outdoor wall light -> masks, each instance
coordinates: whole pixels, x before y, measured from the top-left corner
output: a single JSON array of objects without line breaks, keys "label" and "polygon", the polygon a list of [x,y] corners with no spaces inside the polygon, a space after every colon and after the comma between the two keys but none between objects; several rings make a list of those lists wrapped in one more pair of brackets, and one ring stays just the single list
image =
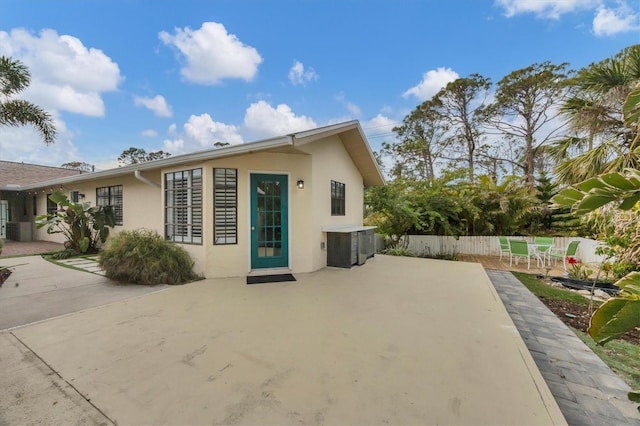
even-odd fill
[{"label": "outdoor wall light", "polygon": [[304,189],[304,180],[301,179],[297,181],[297,188],[300,189]]}]

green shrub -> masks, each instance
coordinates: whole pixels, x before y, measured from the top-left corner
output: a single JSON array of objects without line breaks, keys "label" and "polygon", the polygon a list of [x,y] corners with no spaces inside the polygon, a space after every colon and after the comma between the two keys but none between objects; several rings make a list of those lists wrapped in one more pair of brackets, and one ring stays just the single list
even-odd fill
[{"label": "green shrub", "polygon": [[57,251],[51,253],[50,256],[53,259],[67,259],[80,256],[83,254],[74,249],[70,248],[65,248],[65,249]]},{"label": "green shrub", "polygon": [[383,249],[383,254],[394,256],[398,256],[415,257],[415,254],[409,249],[405,247],[399,246],[395,246],[397,247],[388,248],[384,250]]},{"label": "green shrub", "polygon": [[186,251],[174,243],[166,240],[155,231],[143,230],[136,230],[132,231],[122,231],[108,240],[107,246],[99,256],[99,264],[104,270],[107,277],[116,280],[125,282],[150,285],[163,283],[168,284],[181,284],[199,278],[193,271],[194,262]]}]

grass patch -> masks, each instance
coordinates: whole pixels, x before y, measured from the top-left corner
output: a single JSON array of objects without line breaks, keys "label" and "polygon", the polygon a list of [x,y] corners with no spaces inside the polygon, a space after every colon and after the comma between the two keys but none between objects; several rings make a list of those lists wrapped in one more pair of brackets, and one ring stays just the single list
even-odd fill
[{"label": "grass patch", "polygon": [[598,346],[592,338],[583,332],[572,328],[575,334],[614,371],[633,389],[640,389],[640,346],[621,340],[614,340],[607,343],[603,346]]},{"label": "grass patch", "polygon": [[534,276],[530,274],[518,272],[511,272],[521,282],[535,295],[540,298],[547,298],[568,301],[576,304],[585,305],[589,303],[589,300],[581,295],[575,293],[569,290],[553,287],[543,283]]},{"label": "grass patch", "polygon": [[[61,259],[56,257],[50,254],[48,255],[42,255],[42,258],[47,261],[58,266],[69,269],[84,272],[90,272],[86,269],[82,268],[69,264],[63,262],[62,260],[70,259],[66,258]],[[82,258],[97,261],[97,254],[91,254],[89,255],[83,255],[75,256],[72,258]]]}]

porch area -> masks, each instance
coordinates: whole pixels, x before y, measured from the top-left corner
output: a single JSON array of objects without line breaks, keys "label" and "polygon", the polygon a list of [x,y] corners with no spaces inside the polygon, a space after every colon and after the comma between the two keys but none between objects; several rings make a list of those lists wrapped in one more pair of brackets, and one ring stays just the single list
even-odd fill
[{"label": "porch area", "polygon": [[[37,323],[1,335],[0,353],[19,349],[8,369],[15,376],[27,371],[21,363],[26,359],[43,360],[82,395],[108,419],[117,424],[206,424],[567,424],[564,417],[486,272],[479,264],[380,255],[357,269],[325,268],[314,273],[296,274],[297,282],[247,285],[242,278],[208,279]],[[16,421],[20,406],[13,401],[20,390],[9,389],[0,396],[0,411]],[[57,410],[44,398],[39,409],[29,410],[46,416]]]}]

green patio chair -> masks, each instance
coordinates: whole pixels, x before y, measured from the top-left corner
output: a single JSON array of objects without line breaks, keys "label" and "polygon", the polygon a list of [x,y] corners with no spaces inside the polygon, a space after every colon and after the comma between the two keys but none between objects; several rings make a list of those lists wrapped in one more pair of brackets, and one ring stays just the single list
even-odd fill
[{"label": "green patio chair", "polygon": [[534,237],[534,244],[543,261],[543,267],[546,260],[550,266],[551,260],[551,253],[553,249],[553,245],[554,239],[553,237]]},{"label": "green patio chair", "polygon": [[510,249],[509,244],[507,237],[502,236],[498,236],[499,243],[500,247],[500,262],[502,259],[503,253],[510,253]]},{"label": "green patio chair", "polygon": [[519,258],[526,258],[527,260],[528,269],[530,269],[530,263],[531,257],[535,257],[539,263],[539,259],[538,254],[530,250],[530,246],[527,241],[519,240],[509,240],[510,252],[510,266],[512,266],[513,257],[517,266]]},{"label": "green patio chair", "polygon": [[569,257],[576,257],[577,249],[580,242],[575,240],[569,243],[566,248],[560,248],[556,249],[550,253],[550,257],[554,259],[557,263],[558,259],[562,258],[563,262],[563,266],[565,271],[567,270],[566,265],[566,259]]}]

